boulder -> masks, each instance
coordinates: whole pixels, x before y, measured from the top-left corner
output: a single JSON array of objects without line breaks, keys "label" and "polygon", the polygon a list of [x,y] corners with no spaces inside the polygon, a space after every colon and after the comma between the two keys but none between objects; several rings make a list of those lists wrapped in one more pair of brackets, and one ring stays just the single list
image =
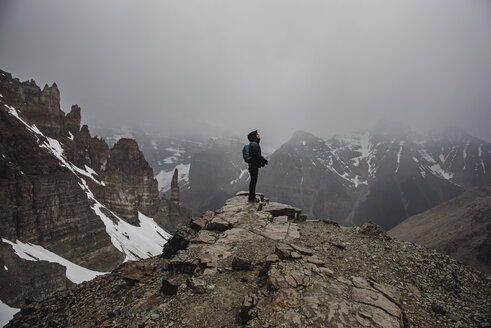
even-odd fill
[{"label": "boulder", "polygon": [[292,243],[292,244],[289,245],[296,251],[302,254],[311,256],[312,255],[314,254],[314,251],[306,247],[300,246]]},{"label": "boulder", "polygon": [[144,277],[152,272],[152,269],[148,263],[140,262],[128,262],[123,264],[121,275],[125,280],[132,282],[137,282],[141,281]]},{"label": "boulder", "polygon": [[205,293],[207,290],[207,284],[205,280],[200,278],[193,277],[186,279],[186,284],[192,291],[196,293],[201,294]]},{"label": "boulder", "polygon": [[184,226],[181,226],[172,237],[164,246],[162,254],[162,258],[169,258],[175,254],[180,250],[185,249],[196,233],[189,228]]},{"label": "boulder", "polygon": [[360,228],[359,233],[362,234],[379,238],[381,239],[390,240],[391,238],[383,228],[376,224],[370,221],[368,221]]},{"label": "boulder", "polygon": [[301,210],[292,206],[274,202],[267,203],[263,210],[270,213],[273,217],[282,216],[287,216],[292,220],[297,219],[299,214],[301,213]]},{"label": "boulder", "polygon": [[225,220],[219,217],[214,217],[206,224],[205,229],[207,230],[224,231],[228,230],[232,228],[231,224]]},{"label": "boulder", "polygon": [[290,259],[291,257],[291,252],[293,252],[293,248],[289,245],[282,243],[278,243],[275,247],[275,252],[278,257],[282,259]]},{"label": "boulder", "polygon": [[164,295],[176,295],[180,286],[184,283],[185,279],[181,277],[175,277],[171,278],[165,279],[162,280],[161,291]]}]

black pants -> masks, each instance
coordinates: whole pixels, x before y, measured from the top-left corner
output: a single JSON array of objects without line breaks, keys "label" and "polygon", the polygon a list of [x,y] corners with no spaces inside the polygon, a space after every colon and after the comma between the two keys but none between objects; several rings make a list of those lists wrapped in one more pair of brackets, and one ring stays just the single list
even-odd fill
[{"label": "black pants", "polygon": [[250,178],[249,191],[249,200],[255,200],[257,179],[258,179],[258,170],[260,170],[256,167],[249,167]]}]

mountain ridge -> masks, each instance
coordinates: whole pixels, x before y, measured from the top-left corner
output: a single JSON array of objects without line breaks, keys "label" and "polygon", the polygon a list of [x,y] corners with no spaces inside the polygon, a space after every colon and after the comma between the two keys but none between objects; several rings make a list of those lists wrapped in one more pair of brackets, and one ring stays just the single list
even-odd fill
[{"label": "mountain ridge", "polygon": [[406,129],[396,129],[396,133],[386,132],[380,128],[374,131],[366,130],[357,132],[351,135],[338,135],[330,139],[324,140],[309,133],[295,132],[292,138],[271,156],[270,165],[262,171],[263,178],[259,180],[258,186],[276,200],[289,202],[305,209],[308,214],[315,217],[329,217],[349,225],[360,224],[367,220],[372,220],[386,228],[390,228],[409,216],[430,208],[463,192],[466,188],[485,185],[491,182],[491,173],[485,169],[491,165],[491,144],[476,138],[453,140],[442,138],[433,139],[412,134]]},{"label": "mountain ridge", "polygon": [[[425,134],[413,132],[404,124],[382,123],[371,129],[360,130],[350,134],[336,135],[326,140],[305,131],[295,131],[290,139],[268,156],[270,164],[260,171],[258,186],[275,200],[293,204],[304,209],[310,217],[328,217],[339,221],[346,225],[359,225],[368,220],[373,220],[388,229],[410,216],[428,209],[456,196],[465,190],[491,182],[490,170],[491,162],[491,144],[470,135],[459,129],[435,129]],[[180,152],[180,157],[162,153],[161,162],[169,162],[168,167],[157,166],[161,171],[157,177],[168,190],[170,178],[175,167],[183,170],[179,177],[180,185],[183,191],[183,202],[198,215],[209,209],[217,209],[221,203],[238,191],[247,187],[248,176],[247,166],[239,156],[244,141],[218,145],[212,141],[191,147],[181,141],[171,140]],[[155,142],[161,150],[160,142],[147,137],[138,142],[149,145]],[[202,186],[211,186],[207,191],[201,190]],[[212,176],[214,183],[205,180]],[[220,170],[227,174],[217,175]],[[201,192],[193,192],[197,187]]]}]

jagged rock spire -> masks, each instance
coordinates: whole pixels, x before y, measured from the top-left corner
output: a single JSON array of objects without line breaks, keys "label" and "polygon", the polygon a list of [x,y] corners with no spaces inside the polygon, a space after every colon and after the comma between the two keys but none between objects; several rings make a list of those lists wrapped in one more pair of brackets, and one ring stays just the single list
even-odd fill
[{"label": "jagged rock spire", "polygon": [[170,200],[173,202],[178,204],[180,199],[180,194],[178,182],[178,169],[176,168],[174,172],[171,184],[171,193]]}]

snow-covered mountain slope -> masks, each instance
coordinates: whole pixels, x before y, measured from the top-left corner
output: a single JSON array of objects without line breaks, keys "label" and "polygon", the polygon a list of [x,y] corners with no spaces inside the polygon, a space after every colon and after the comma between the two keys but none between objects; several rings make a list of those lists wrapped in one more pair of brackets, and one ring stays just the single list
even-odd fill
[{"label": "snow-covered mountain slope", "polygon": [[99,275],[105,274],[107,272],[99,272],[85,268],[65,259],[62,257],[46,249],[41,246],[29,243],[24,243],[18,240],[14,242],[2,238],[2,242],[11,245],[15,253],[19,258],[30,261],[46,261],[60,264],[66,268],[66,277],[72,282],[77,284],[94,278]]},{"label": "snow-covered mountain slope", "polygon": [[301,208],[312,216],[323,216],[343,221],[347,224],[360,224],[370,219],[388,229],[411,215],[419,213],[459,194],[467,188],[487,185],[491,183],[491,144],[468,135],[462,132],[456,135],[442,133],[423,136],[414,134],[403,128],[388,131],[379,127],[376,129],[357,132],[324,140],[306,132],[296,132],[293,137],[272,155],[270,165],[262,171],[259,186],[275,200],[292,203]]},{"label": "snow-covered mountain slope", "polygon": [[[139,225],[133,225],[126,222],[96,199],[85,179],[89,178],[98,185],[105,186],[104,181],[97,180],[97,173],[91,168],[85,165],[85,169],[80,168],[68,161],[64,154],[63,146],[55,139],[46,136],[34,125],[31,126],[22,119],[14,107],[4,104],[8,110],[9,114],[19,120],[31,132],[38,142],[40,147],[46,150],[59,161],[59,165],[69,169],[79,180],[79,187],[86,193],[89,200],[92,205],[91,207],[95,213],[105,225],[107,234],[111,237],[112,244],[121,252],[125,254],[125,261],[142,259],[160,254],[165,243],[170,238],[170,234],[166,232],[151,218],[150,218],[139,212]],[[8,242],[5,238],[3,242]]]}]

